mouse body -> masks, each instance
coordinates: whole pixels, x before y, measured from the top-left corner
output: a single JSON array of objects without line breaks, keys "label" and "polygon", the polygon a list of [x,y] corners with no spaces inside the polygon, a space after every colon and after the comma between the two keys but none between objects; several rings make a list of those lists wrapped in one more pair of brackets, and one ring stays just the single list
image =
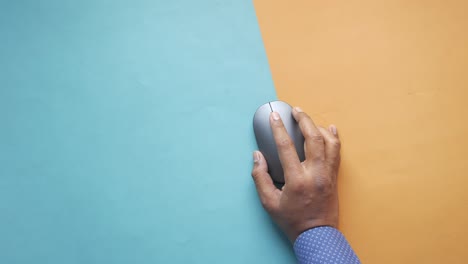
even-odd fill
[{"label": "mouse body", "polygon": [[272,111],[279,113],[280,116],[287,131],[293,142],[301,162],[305,160],[304,147],[304,138],[298,124],[292,114],[292,107],[287,103],[280,101],[271,101],[259,107],[253,117],[253,126],[257,144],[260,152],[262,153],[266,160],[268,165],[268,171],[272,179],[276,186],[281,186],[285,184],[283,168],[282,168],[272,130],[270,124],[270,115]]}]

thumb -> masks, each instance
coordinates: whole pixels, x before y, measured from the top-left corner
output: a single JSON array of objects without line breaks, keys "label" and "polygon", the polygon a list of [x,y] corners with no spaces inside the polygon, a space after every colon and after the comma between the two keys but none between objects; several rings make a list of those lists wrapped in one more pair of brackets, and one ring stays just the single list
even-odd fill
[{"label": "thumb", "polygon": [[254,166],[252,172],[252,177],[254,181],[257,191],[263,206],[267,211],[272,211],[278,206],[279,202],[279,194],[282,192],[276,188],[268,172],[268,167],[265,159],[261,152],[255,151],[253,154],[254,162]]}]

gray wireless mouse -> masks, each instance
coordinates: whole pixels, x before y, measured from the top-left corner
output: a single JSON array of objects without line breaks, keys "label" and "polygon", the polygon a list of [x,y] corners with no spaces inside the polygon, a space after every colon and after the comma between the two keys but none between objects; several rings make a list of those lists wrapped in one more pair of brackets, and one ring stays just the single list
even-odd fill
[{"label": "gray wireless mouse", "polygon": [[290,137],[293,141],[301,163],[305,159],[304,150],[304,138],[297,123],[292,115],[292,107],[287,103],[280,101],[272,101],[259,107],[256,112],[253,119],[253,126],[256,139],[259,150],[264,156],[268,165],[268,171],[276,186],[281,186],[285,183],[283,169],[280,162],[279,157],[271,128],[269,119],[271,112],[278,112]]}]

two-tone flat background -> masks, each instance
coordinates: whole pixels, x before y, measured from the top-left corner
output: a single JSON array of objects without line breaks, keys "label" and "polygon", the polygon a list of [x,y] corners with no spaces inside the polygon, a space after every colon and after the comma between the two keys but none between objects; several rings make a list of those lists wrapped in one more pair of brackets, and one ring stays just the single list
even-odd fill
[{"label": "two-tone flat background", "polygon": [[280,99],[302,107],[321,125],[337,124],[343,143],[340,178],[341,228],[364,263],[465,263],[467,258],[468,230],[467,126],[468,105],[468,5],[463,1],[253,1],[109,1],[0,1],[0,263],[294,263],[291,247],[262,210],[250,178],[251,152],[256,147],[250,122],[256,107],[270,100]]}]

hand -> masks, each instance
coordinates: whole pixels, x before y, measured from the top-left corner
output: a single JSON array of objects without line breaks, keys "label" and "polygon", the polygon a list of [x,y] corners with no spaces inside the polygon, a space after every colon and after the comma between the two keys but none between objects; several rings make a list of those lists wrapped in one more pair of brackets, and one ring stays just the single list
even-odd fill
[{"label": "hand", "polygon": [[327,129],[315,126],[311,118],[299,108],[293,108],[293,115],[299,125],[305,140],[305,160],[300,162],[294,145],[286,130],[278,113],[274,112],[270,115],[270,123],[284,172],[285,184],[281,190],[276,188],[268,172],[266,160],[259,151],[254,151],[254,166],[252,174],[262,205],[276,223],[293,243],[302,232],[318,226],[331,226],[336,228],[338,224],[338,210],[337,177],[340,160],[340,144],[336,127],[332,125]]}]

